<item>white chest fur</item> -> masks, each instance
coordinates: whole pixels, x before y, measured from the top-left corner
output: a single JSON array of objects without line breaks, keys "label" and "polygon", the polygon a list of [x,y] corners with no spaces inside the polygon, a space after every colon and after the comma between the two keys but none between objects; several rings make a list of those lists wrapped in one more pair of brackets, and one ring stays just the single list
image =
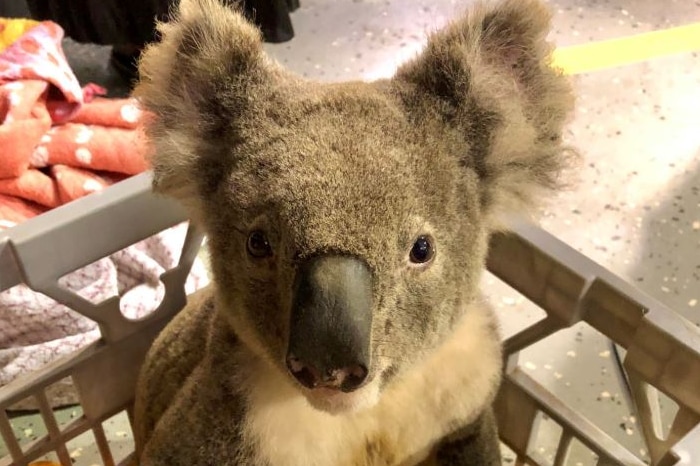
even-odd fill
[{"label": "white chest fur", "polygon": [[[491,313],[484,309],[473,308],[467,312],[453,335],[435,352],[399,380],[387,386],[376,405],[358,413],[333,415],[314,409],[282,376],[271,371],[256,381],[244,434],[247,439],[259,445],[257,463],[278,466],[369,466],[410,465],[420,463],[437,443],[457,422],[464,424],[474,421],[485,405],[490,402],[501,368],[501,360],[498,336],[493,334]],[[383,454],[373,460],[367,452],[367,444],[375,445]]]}]

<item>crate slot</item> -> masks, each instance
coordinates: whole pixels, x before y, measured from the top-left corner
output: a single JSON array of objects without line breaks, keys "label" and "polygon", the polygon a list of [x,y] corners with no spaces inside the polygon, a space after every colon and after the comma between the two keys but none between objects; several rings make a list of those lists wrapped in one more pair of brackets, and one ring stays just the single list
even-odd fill
[{"label": "crate slot", "polygon": [[501,455],[504,466],[508,466],[516,464],[517,460],[517,454],[510,448],[505,443],[501,442],[500,447]]},{"label": "crate slot", "polygon": [[106,444],[113,457],[116,464],[121,464],[128,460],[130,454],[134,451],[135,445],[134,446],[133,432],[131,426],[131,421],[126,411],[122,411],[103,422],[99,428],[103,430]]},{"label": "crate slot", "polygon": [[99,436],[95,435],[93,431],[89,429],[79,435],[67,441],[65,445],[69,454],[69,465],[78,466],[91,466],[96,464],[100,464],[104,466],[114,466],[113,463],[106,462],[100,455],[99,446]]},{"label": "crate slot", "polygon": [[[49,451],[50,429],[43,416],[34,409],[27,409],[28,406],[37,406],[42,392],[38,392],[27,399],[23,399],[3,411],[4,415],[0,421],[0,429],[3,433],[4,442],[6,447],[13,456],[17,453],[17,446],[23,455],[36,455],[36,451],[44,454]],[[10,432],[6,431],[9,423]],[[7,435],[11,432],[11,436]]]},{"label": "crate slot", "polygon": [[562,427],[541,411],[539,411],[534,421],[535,429],[533,438],[531,439],[528,454],[529,456],[541,458],[541,466],[550,466],[554,465],[555,457],[558,453],[560,442],[563,432]]},{"label": "crate slot", "polygon": [[595,453],[573,436],[568,448],[568,458],[566,462],[561,464],[564,466],[595,466],[597,463],[599,458]]}]

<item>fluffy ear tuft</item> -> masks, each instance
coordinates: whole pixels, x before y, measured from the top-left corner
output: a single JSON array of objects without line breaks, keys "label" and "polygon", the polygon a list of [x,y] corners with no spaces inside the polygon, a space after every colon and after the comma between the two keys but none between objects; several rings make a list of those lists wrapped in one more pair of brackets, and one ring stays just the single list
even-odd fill
[{"label": "fluffy ear tuft", "polygon": [[394,80],[405,88],[403,97],[411,113],[419,118],[436,117],[464,135],[466,151],[457,155],[463,165],[475,171],[481,180],[482,206],[496,227],[497,217],[512,211],[534,206],[537,192],[558,187],[559,173],[569,163],[568,151],[561,142],[563,127],[573,108],[574,100],[570,82],[551,66],[552,46],[546,40],[550,25],[550,13],[540,0],[501,0],[494,3],[478,3],[464,17],[432,35],[423,53],[400,68]]},{"label": "fluffy ear tuft", "polygon": [[181,0],[178,8],[167,22],[157,24],[161,41],[149,45],[142,55],[139,65],[140,80],[134,92],[143,108],[152,115],[145,129],[153,148],[150,158],[154,176],[153,180],[154,190],[188,202],[196,197],[197,164],[211,152],[207,146],[216,140],[220,144],[223,136],[250,104],[249,93],[251,87],[265,82],[268,78],[268,68],[263,55],[261,34],[257,28],[246,20],[241,12],[216,0]]}]

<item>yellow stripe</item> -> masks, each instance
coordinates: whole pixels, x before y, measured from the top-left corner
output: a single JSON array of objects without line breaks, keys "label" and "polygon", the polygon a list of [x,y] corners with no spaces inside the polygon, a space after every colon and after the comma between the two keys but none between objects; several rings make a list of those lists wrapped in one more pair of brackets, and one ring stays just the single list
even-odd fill
[{"label": "yellow stripe", "polygon": [[577,74],[634,63],[668,55],[692,51],[700,49],[700,23],[693,24],[626,37],[560,48],[554,51],[554,65],[560,68],[567,74]]}]

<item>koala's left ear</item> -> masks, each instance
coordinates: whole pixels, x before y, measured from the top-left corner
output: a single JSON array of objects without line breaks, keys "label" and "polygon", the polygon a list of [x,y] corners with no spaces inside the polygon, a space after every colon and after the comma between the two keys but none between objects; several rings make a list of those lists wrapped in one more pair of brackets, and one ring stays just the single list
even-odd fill
[{"label": "koala's left ear", "polygon": [[533,205],[538,188],[556,188],[559,173],[566,163],[568,151],[561,142],[563,127],[575,104],[570,82],[550,65],[553,47],[545,41],[550,25],[550,13],[540,0],[501,0],[492,4],[479,3],[462,19],[433,34],[422,54],[399,68],[394,79],[409,110],[417,124],[426,119],[439,120],[464,136],[464,152],[457,155],[462,165],[474,171],[480,179],[482,206],[495,227],[499,215]]}]

